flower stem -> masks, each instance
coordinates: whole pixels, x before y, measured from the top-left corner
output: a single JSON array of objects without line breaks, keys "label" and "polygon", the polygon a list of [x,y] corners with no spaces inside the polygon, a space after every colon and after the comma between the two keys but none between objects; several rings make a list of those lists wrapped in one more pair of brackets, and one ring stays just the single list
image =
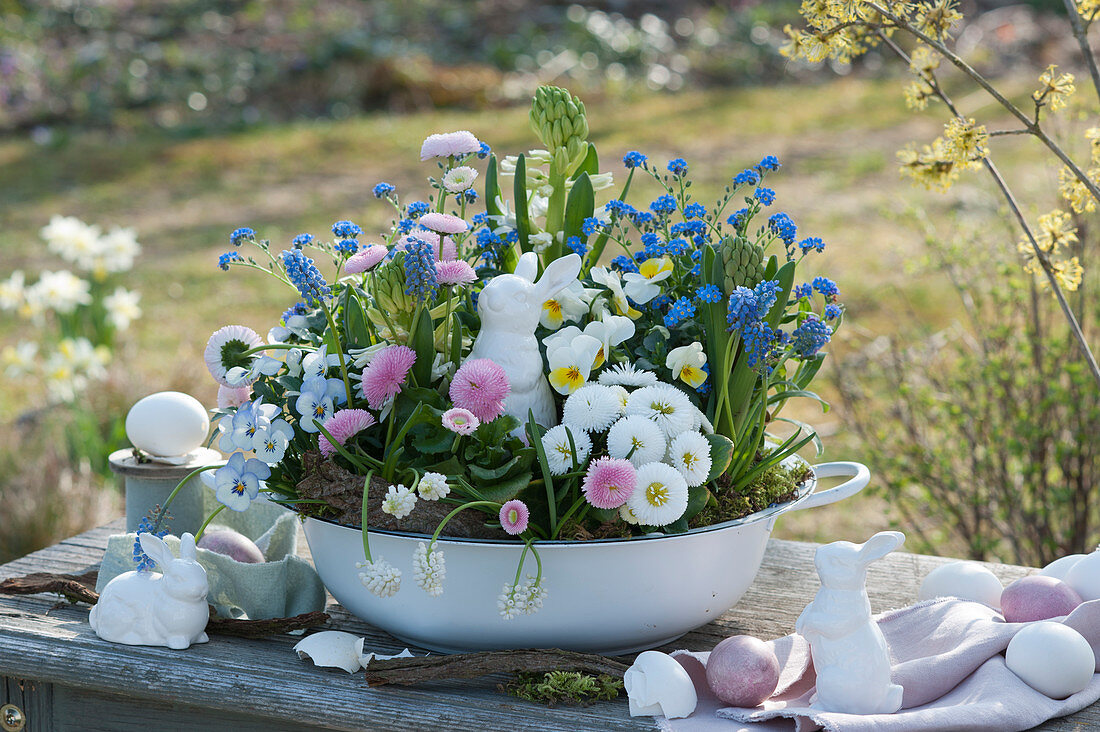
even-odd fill
[{"label": "flower stem", "polygon": [[202,537],[207,527],[215,517],[225,509],[226,505],[222,504],[217,507],[206,519],[200,527],[194,536],[196,543]]},{"label": "flower stem", "polygon": [[502,508],[502,504],[490,501],[474,501],[460,505],[449,513],[440,523],[432,536],[431,543],[434,544],[440,536],[443,529],[450,520],[460,512],[465,509],[480,506],[494,506],[498,511]]},{"label": "flower stem", "polygon": [[167,512],[167,508],[175,498],[184,485],[192,479],[203,472],[220,468],[223,465],[211,465],[198,468],[193,471],[183,478],[174,488],[158,511],[152,526],[151,533],[155,533],[159,528],[162,520]]},{"label": "flower stem", "polygon": [[353,397],[347,367],[339,334],[330,310],[323,300],[321,303],[321,307],[326,316],[333,335],[333,340],[336,347],[342,377],[345,387],[348,407],[352,405]]},{"label": "flower stem", "polygon": [[369,470],[366,475],[363,490],[363,494],[361,504],[361,525],[362,539],[365,561],[370,563],[372,560],[369,548],[368,530],[369,494],[370,483],[373,476],[373,470]]}]

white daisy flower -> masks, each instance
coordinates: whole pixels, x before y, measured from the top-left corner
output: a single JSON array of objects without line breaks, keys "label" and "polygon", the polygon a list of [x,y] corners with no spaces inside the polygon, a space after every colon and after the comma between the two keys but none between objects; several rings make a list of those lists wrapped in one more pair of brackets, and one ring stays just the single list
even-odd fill
[{"label": "white daisy flower", "polygon": [[368,590],[379,597],[386,598],[395,594],[400,590],[402,572],[379,556],[372,561],[357,563],[357,567],[363,570],[359,574],[360,581]]},{"label": "white daisy flower", "polygon": [[413,570],[415,583],[428,594],[432,596],[440,596],[443,592],[443,582],[446,572],[444,554],[440,551],[433,551],[429,552],[425,543],[421,541],[414,552],[413,559]]},{"label": "white daisy flower", "polygon": [[398,519],[402,519],[410,514],[415,507],[417,496],[411,489],[401,484],[389,486],[387,493],[382,502],[382,511]]},{"label": "white daisy flower", "polygon": [[620,416],[620,398],[610,387],[594,384],[589,384],[580,388],[566,399],[563,412],[563,423],[574,431],[601,432],[609,428]]},{"label": "white daisy flower", "polygon": [[636,467],[652,462],[661,460],[665,454],[667,443],[665,436],[655,422],[639,415],[620,418],[608,431],[607,440],[608,452],[612,457],[627,459]]},{"label": "white daisy flower", "polygon": [[[592,445],[590,438],[583,430],[569,428],[562,424],[554,427],[547,431],[542,438],[543,447],[551,473],[555,475],[564,475],[573,469],[575,454],[577,466],[583,466],[588,458]],[[570,435],[575,452],[570,448]]]},{"label": "white daisy flower", "polygon": [[632,363],[622,363],[610,367],[602,372],[597,379],[600,384],[611,386],[616,385],[633,388],[651,386],[658,382],[657,376],[653,372],[636,369]]},{"label": "white daisy flower", "polygon": [[257,333],[248,327],[239,325],[228,325],[214,332],[209,339],[204,352],[204,359],[210,373],[218,383],[227,386],[235,386],[226,379],[229,369],[238,366],[247,368],[251,366],[251,357],[240,354],[263,345],[263,341]]},{"label": "white daisy flower", "polygon": [[627,416],[637,415],[645,417],[658,425],[665,436],[670,438],[681,433],[699,427],[696,421],[698,411],[685,394],[675,387],[663,383],[659,383],[652,386],[644,387],[633,392],[629,397],[626,410]]},{"label": "white daisy flower", "polygon": [[418,485],[418,489],[419,497],[425,500],[434,501],[446,497],[450,491],[446,476],[442,474],[434,472],[425,472]]},{"label": "white daisy flower", "polygon": [[470,166],[458,166],[450,170],[443,176],[442,183],[444,188],[451,193],[460,193],[471,188],[478,176],[478,171]]},{"label": "white daisy flower", "polygon": [[692,431],[683,433],[674,438],[669,447],[669,463],[680,472],[689,487],[695,487],[703,484],[710,472],[712,465],[712,461],[709,442],[701,433]]},{"label": "white daisy flower", "polygon": [[626,388],[621,385],[616,384],[607,387],[614,392],[619,402],[619,414],[624,415],[629,396],[630,392]]},{"label": "white daisy flower", "polygon": [[651,526],[663,526],[674,522],[684,514],[688,503],[688,486],[683,477],[676,469],[664,463],[652,462],[638,468],[636,476],[636,487],[626,503],[642,525]]},{"label": "white daisy flower", "polygon": [[633,525],[639,525],[640,521],[638,517],[630,507],[629,502],[621,506],[619,511],[620,518],[627,523]]}]

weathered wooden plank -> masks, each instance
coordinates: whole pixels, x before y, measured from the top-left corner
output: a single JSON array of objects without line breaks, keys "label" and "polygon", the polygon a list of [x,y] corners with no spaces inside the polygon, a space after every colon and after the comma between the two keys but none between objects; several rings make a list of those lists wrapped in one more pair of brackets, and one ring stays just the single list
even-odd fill
[{"label": "weathered wooden plank", "polygon": [[23,732],[52,732],[54,727],[52,722],[53,706],[53,686],[40,681],[0,676],[0,708],[10,704],[15,706],[22,715],[24,722]]},{"label": "weathered wooden plank", "polygon": [[[7,675],[37,679],[77,699],[97,700],[125,688],[125,698],[140,699],[147,707],[146,723],[163,709],[190,710],[200,707],[215,715],[247,713],[265,718],[264,729],[277,729],[276,724],[325,726],[336,729],[405,729],[446,728],[460,730],[608,730],[653,729],[649,720],[629,718],[624,700],[599,704],[587,709],[561,708],[549,710],[496,693],[494,680],[437,682],[406,688],[367,689],[362,676],[317,669],[297,659],[291,649],[297,638],[285,636],[255,641],[221,638],[185,652],[151,648],[115,646],[98,640],[87,625],[87,608],[69,606],[53,609],[57,596],[0,597],[0,671]],[[790,633],[798,615],[817,591],[818,583],[812,560],[815,544],[772,540],[757,580],[738,606],[714,622],[665,647],[708,650],[728,634],[749,633],[766,639]],[[950,560],[909,554],[894,554],[870,567],[867,590],[875,613],[912,604],[921,580],[932,568]],[[0,567],[0,578],[37,571],[78,572],[98,560],[108,536],[123,529],[119,521]],[[398,652],[404,645],[330,603],[331,626],[366,637],[366,647],[381,652]],[[1050,732],[1100,728],[1099,705],[1038,728]],[[1005,582],[1027,574],[1026,568],[988,565]]]}]

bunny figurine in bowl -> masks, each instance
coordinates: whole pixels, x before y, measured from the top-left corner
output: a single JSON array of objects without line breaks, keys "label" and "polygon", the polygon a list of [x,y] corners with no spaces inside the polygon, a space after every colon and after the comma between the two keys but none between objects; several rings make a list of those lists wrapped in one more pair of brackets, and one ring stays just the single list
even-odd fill
[{"label": "bunny figurine in bowl", "polygon": [[189,533],[183,534],[180,543],[180,558],[175,558],[165,542],[153,534],[143,533],[137,536],[143,551],[156,562],[164,574],[147,571],[130,571],[117,576],[108,583],[89,616],[90,625],[99,637],[107,641],[129,645],[165,646],[174,649],[187,649],[191,643],[204,643],[208,641],[205,629],[209,616],[207,601],[208,585],[206,571],[197,561],[195,538]]},{"label": "bunny figurine in bowl", "polygon": [[891,682],[891,666],[888,647],[881,631],[871,615],[871,609],[865,586],[867,567],[899,547],[906,537],[900,532],[888,531],[877,533],[861,546],[844,540],[820,547],[815,554],[815,563],[821,582],[819,592],[796,621],[795,630],[809,642],[817,677],[816,692],[810,704],[824,711],[857,714],[891,714],[901,709],[903,688]]},{"label": "bunny figurine in bowl", "polygon": [[543,305],[576,279],[581,269],[581,258],[574,253],[551,262],[538,279],[538,256],[532,251],[521,256],[514,273],[497,275],[487,283],[478,298],[478,313],[481,319],[481,329],[472,347],[469,359],[490,359],[502,367],[507,375],[511,391],[505,401],[505,413],[517,417],[521,423],[527,423],[529,410],[533,412],[536,423],[546,427],[556,426],[558,420],[549,384],[544,376],[544,363],[535,334]]}]

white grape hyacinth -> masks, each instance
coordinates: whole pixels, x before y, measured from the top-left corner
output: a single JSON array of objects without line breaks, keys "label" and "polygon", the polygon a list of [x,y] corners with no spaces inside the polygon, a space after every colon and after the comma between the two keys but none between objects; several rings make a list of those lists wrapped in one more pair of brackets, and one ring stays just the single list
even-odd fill
[{"label": "white grape hyacinth", "polygon": [[673,439],[669,447],[669,463],[680,472],[689,487],[695,487],[703,484],[710,472],[712,465],[712,460],[709,441],[700,432],[684,432]]},{"label": "white grape hyacinth", "polygon": [[434,597],[439,596],[443,593],[443,583],[446,573],[445,558],[442,552],[434,550],[429,552],[427,545],[423,542],[419,542],[413,556],[413,574],[416,584],[429,595]]},{"label": "white grape hyacinth", "polygon": [[421,499],[432,501],[438,500],[449,495],[450,489],[445,475],[434,472],[425,472],[419,482],[417,490]]},{"label": "white grape hyacinth", "polygon": [[356,563],[358,568],[362,570],[359,574],[360,581],[367,589],[378,597],[385,598],[392,596],[400,590],[402,572],[384,559],[381,555],[370,561]]},{"label": "white grape hyacinth", "polygon": [[409,515],[415,507],[417,499],[416,493],[403,484],[389,486],[386,495],[383,499],[381,508],[383,512],[393,516],[397,519],[401,519]]},{"label": "white grape hyacinth", "polygon": [[[542,438],[542,443],[551,475],[563,475],[573,470],[574,456],[578,466],[583,466],[588,458],[592,447],[591,438],[582,430],[570,428],[563,424],[552,428],[545,433]],[[572,439],[572,450],[570,443],[570,435]]]},{"label": "white grape hyacinth", "polygon": [[510,583],[504,585],[502,592],[498,599],[498,609],[502,618],[508,621],[522,614],[531,615],[541,609],[548,594],[547,590],[540,579],[528,576],[526,582],[515,586]]}]

